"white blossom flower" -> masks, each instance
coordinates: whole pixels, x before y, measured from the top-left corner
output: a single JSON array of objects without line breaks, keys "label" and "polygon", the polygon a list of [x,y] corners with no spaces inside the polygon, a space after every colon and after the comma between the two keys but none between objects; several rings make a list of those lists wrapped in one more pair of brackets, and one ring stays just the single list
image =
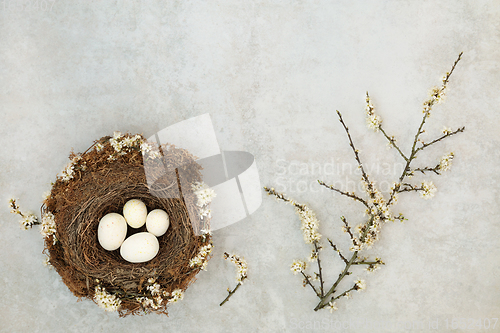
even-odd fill
[{"label": "white blossom flower", "polygon": [[38,218],[37,216],[30,212],[27,213],[26,212],[20,221],[21,229],[27,230],[33,226],[34,225],[39,223]]},{"label": "white blossom flower", "polygon": [[368,265],[368,268],[367,266],[366,270],[368,273],[372,273],[381,268],[380,267],[379,265]]},{"label": "white blossom flower", "polygon": [[446,171],[450,169],[451,167],[452,161],[454,157],[454,153],[452,152],[448,154],[443,156],[442,157],[439,163],[439,170],[442,171]]},{"label": "white blossom flower", "polygon": [[52,268],[53,267],[50,262],[50,258],[48,257],[46,257],[43,261],[43,265],[49,268]]},{"label": "white blossom flower", "polygon": [[64,181],[68,181],[74,177],[74,164],[71,162],[70,162],[63,171],[62,174],[62,180]]},{"label": "white blossom flower", "polygon": [[153,310],[159,309],[163,301],[163,299],[159,296],[157,296],[153,298],[145,297],[137,297],[136,299],[145,309],[148,308],[155,309]]},{"label": "white blossom flower", "polygon": [[127,147],[133,147],[135,144],[136,143],[133,137],[125,137],[122,142],[123,142],[123,144]]},{"label": "white blossom flower", "polygon": [[207,218],[211,218],[211,213],[212,213],[211,209],[207,206],[205,207],[200,208],[199,212],[199,216],[203,219],[206,217]]},{"label": "white blossom flower", "polygon": [[[147,290],[151,292],[151,295],[156,296],[156,295],[160,295],[160,291],[161,287],[160,284],[156,283],[150,284],[152,285],[147,286]],[[149,280],[148,281],[149,283]]]},{"label": "white blossom flower", "polygon": [[154,159],[161,158],[161,154],[159,150],[155,150],[151,152],[150,152],[148,156],[149,158]]},{"label": "white blossom flower", "polygon": [[434,185],[432,181],[428,182],[424,182],[426,181],[422,182],[422,190],[420,191],[420,195],[422,198],[427,200],[428,199],[432,198],[437,190],[436,186]]},{"label": "white blossom flower", "polygon": [[51,196],[51,191],[49,190],[47,191],[46,191],[42,194],[42,198],[44,201],[48,200]]},{"label": "white blossom flower", "polygon": [[142,152],[145,153],[150,152],[152,149],[152,145],[145,142],[143,143],[142,143],[140,147]]},{"label": "white blossom flower", "polygon": [[94,299],[98,305],[100,307],[106,310],[107,311],[117,311],[120,306],[121,302],[121,300],[114,295],[110,294],[106,292],[105,288],[101,288],[101,286],[96,286],[95,288],[95,292]]},{"label": "white blossom flower", "polygon": [[327,304],[329,304],[328,307],[330,309],[330,313],[332,313],[338,309],[336,305],[336,302],[331,301]]},{"label": "white blossom flower", "polygon": [[291,270],[294,274],[295,275],[298,273],[303,272],[306,268],[306,263],[303,261],[299,260],[295,260],[292,264],[291,266]]},{"label": "white blossom flower", "polygon": [[104,145],[100,143],[97,143],[94,147],[97,152],[99,152],[103,150],[104,149]]},{"label": "white blossom flower", "polygon": [[445,126],[444,128],[443,126],[442,133],[446,135],[452,133],[452,130],[449,128]]},{"label": "white blossom flower", "polygon": [[378,131],[382,122],[381,118],[377,115],[375,114],[371,114],[373,115],[368,115],[366,118],[366,120],[368,128],[375,130],[373,131]]},{"label": "white blossom flower", "polygon": [[172,291],[171,296],[172,296],[168,301],[168,303],[175,303],[183,299],[184,295],[183,291],[180,289],[176,289]]},{"label": "white blossom flower", "polygon": [[195,182],[195,183],[191,185],[192,189],[194,193],[197,197],[197,206],[202,207],[206,205],[212,201],[216,196],[216,195],[215,191],[206,184],[203,182]]},{"label": "white blossom flower", "polygon": [[314,248],[311,252],[311,253],[308,259],[311,262],[316,261],[318,258],[318,253]]},{"label": "white blossom flower", "polygon": [[78,161],[79,161],[83,158],[79,155],[77,155],[73,157],[62,172],[62,174],[61,179],[64,181],[68,181],[73,178],[74,178],[75,171],[75,167],[77,166]]},{"label": "white blossom flower", "polygon": [[355,286],[356,290],[365,290],[366,288],[366,284],[364,280],[359,279],[355,281]]}]

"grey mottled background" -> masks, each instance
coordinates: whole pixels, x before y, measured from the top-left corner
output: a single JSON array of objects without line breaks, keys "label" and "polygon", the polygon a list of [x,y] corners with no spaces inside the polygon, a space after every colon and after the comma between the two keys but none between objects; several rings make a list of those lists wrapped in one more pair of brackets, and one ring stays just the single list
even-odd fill
[{"label": "grey mottled background", "polygon": [[[22,0],[0,0],[0,125],[2,136],[0,151],[0,184],[3,206],[0,210],[0,332],[108,332],[147,330],[182,332],[292,332],[315,331],[376,332],[451,331],[452,319],[500,318],[498,190],[500,77],[500,2],[493,0],[397,1],[40,1],[37,8]],[[186,293],[184,301],[171,307],[170,316],[119,317],[102,311],[90,301],[77,302],[55,271],[43,267],[42,239],[37,231],[20,231],[16,217],[9,213],[7,199],[16,195],[24,209],[38,210],[42,195],[66,163],[69,150],[84,151],[93,140],[118,130],[149,135],[177,121],[210,112],[222,150],[245,150],[256,156],[262,185],[274,186],[315,209],[322,223],[320,232],[346,247],[348,243],[340,229],[340,214],[349,218],[354,225],[362,221],[362,206],[319,188],[316,179],[339,184],[351,184],[359,178],[350,169],[355,163],[334,109],[341,110],[370,173],[382,185],[395,179],[402,165],[395,151],[386,149],[383,137],[366,129],[364,117],[364,94],[368,89],[387,129],[407,151],[421,116],[421,106],[429,88],[437,84],[461,51],[465,53],[451,80],[446,103],[437,107],[428,123],[425,139],[431,140],[445,125],[454,128],[465,125],[467,130],[420,155],[422,165],[435,163],[443,153],[453,151],[457,154],[451,171],[440,177],[429,175],[439,189],[434,199],[426,202],[413,193],[401,198],[395,212],[404,212],[410,221],[386,225],[379,241],[367,254],[381,256],[387,265],[371,276],[358,269],[353,276],[367,280],[367,291],[340,302],[338,312],[313,311],[317,299],[288,268],[292,260],[310,255],[292,208],[265,197],[262,206],[252,217],[214,233],[215,257]],[[234,267],[221,258],[224,251],[241,253],[249,262],[249,280],[224,307],[217,306],[234,284]],[[330,284],[343,266],[325,245],[324,263]],[[500,331],[500,322],[495,329],[459,329],[455,332]],[[374,328],[374,321],[385,321],[389,326]]]}]

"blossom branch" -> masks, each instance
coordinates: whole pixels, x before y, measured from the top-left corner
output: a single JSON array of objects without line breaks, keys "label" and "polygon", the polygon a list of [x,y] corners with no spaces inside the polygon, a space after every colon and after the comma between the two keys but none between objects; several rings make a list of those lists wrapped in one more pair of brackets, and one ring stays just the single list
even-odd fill
[{"label": "blossom branch", "polygon": [[248,271],[247,263],[243,258],[235,254],[230,254],[226,252],[224,254],[224,259],[228,259],[233,263],[236,265],[237,270],[236,279],[237,283],[236,287],[232,290],[227,289],[228,293],[227,297],[220,303],[220,306],[224,305],[229,299],[236,291],[247,277],[247,269]]},{"label": "blossom branch", "polygon": [[[359,251],[355,251],[351,257],[343,270],[336,281],[320,300],[320,301],[314,310],[316,311],[326,306],[326,302],[331,294],[334,293],[336,288],[345,276],[352,274],[349,271],[351,266],[355,261],[358,255]],[[369,227],[373,223],[374,217],[372,214],[368,223],[367,222],[368,227],[364,231],[361,238],[361,242],[363,242],[369,229]]]}]

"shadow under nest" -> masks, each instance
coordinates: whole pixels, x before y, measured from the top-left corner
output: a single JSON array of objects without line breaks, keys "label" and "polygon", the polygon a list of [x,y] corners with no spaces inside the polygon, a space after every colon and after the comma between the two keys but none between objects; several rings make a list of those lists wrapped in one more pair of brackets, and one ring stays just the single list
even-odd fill
[{"label": "shadow under nest", "polygon": [[[141,303],[135,299],[144,295],[145,289],[144,283],[152,277],[169,293],[176,289],[185,290],[193,281],[200,268],[189,267],[189,262],[198,252],[199,248],[210,242],[210,235],[198,236],[203,224],[198,214],[197,198],[188,185],[181,188],[178,184],[190,184],[201,181],[201,166],[195,162],[195,158],[185,150],[169,146],[162,146],[162,158],[153,163],[148,163],[148,174],[155,174],[157,178],[153,186],[149,186],[144,169],[143,156],[140,149],[133,149],[111,161],[107,158],[114,153],[114,149],[108,142],[110,137],[105,137],[95,142],[104,144],[104,148],[98,151],[91,146],[86,152],[80,155],[71,154],[70,158],[78,157],[79,168],[75,168],[74,177],[69,181],[64,181],[59,177],[53,185],[51,194],[42,207],[43,212],[49,211],[54,215],[56,226],[56,243],[51,235],[45,239],[45,249],[49,254],[51,264],[74,295],[80,298],[88,298],[93,299],[96,286],[101,285],[108,292],[119,296],[121,303],[119,310],[120,316],[143,313]],[[169,215],[170,225],[166,233],[158,238],[159,244],[159,253],[151,260],[144,263],[130,263],[121,258],[119,250],[107,251],[101,247],[97,238],[97,230],[100,219],[105,215],[112,212],[122,214],[122,207],[129,199],[142,199],[149,211],[162,208]],[[127,237],[137,232],[146,231],[146,226],[136,229],[128,228]],[[167,313],[166,305],[153,312]],[[193,222],[191,217],[196,216],[198,220]],[[165,172],[166,168],[176,171]]]}]

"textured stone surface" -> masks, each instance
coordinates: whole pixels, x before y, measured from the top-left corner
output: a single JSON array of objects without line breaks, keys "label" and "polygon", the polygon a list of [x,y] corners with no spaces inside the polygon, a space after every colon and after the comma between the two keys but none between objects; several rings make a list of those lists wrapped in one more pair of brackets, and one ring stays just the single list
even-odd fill
[{"label": "textured stone surface", "polygon": [[[429,321],[438,322],[440,332],[455,318],[485,319],[500,316],[498,209],[500,70],[500,7],[497,1],[233,1],[47,1],[48,8],[29,9],[21,0],[0,2],[0,128],[2,133],[0,187],[3,207],[0,211],[0,330],[7,332],[99,332],[146,330],[185,332],[264,332],[333,331],[335,326],[343,323],[346,332],[385,332],[428,331]],[[352,275],[367,280],[367,291],[338,302],[338,312],[314,311],[315,297],[288,268],[292,260],[310,255],[292,208],[265,197],[261,208],[250,218],[215,232],[215,255],[207,269],[187,291],[183,301],[172,306],[169,317],[151,316],[122,318],[104,312],[88,300],[77,302],[54,271],[43,267],[42,240],[37,231],[20,231],[16,217],[9,214],[7,200],[12,196],[20,198],[21,208],[37,211],[43,194],[66,163],[69,150],[82,151],[95,139],[117,130],[142,133],[147,137],[166,126],[209,111],[222,149],[248,151],[257,158],[262,185],[274,186],[302,202],[310,203],[322,222],[320,232],[345,248],[349,245],[340,230],[339,216],[344,215],[356,225],[362,221],[363,206],[320,189],[315,180],[355,186],[354,161],[334,109],[341,110],[364,160],[381,186],[396,179],[402,165],[395,150],[387,150],[383,136],[366,129],[364,117],[364,94],[368,90],[387,130],[408,150],[422,114],[421,105],[431,87],[437,84],[461,50],[465,54],[450,82],[446,103],[437,107],[429,121],[424,139],[432,139],[444,127],[467,126],[466,132],[433,147],[420,156],[422,165],[435,163],[441,155],[452,150],[457,154],[451,171],[439,177],[428,175],[438,188],[436,197],[427,202],[412,194],[402,197],[395,212],[404,212],[409,222],[385,225],[380,240],[367,254],[381,256],[387,265],[369,277],[362,269]],[[226,288],[234,286],[234,266],[222,259],[224,250],[244,255],[249,264],[249,279],[223,308],[218,305],[226,295]],[[339,259],[325,252],[323,265],[331,284],[342,267]],[[384,320],[395,327],[369,328],[374,320]]]}]

